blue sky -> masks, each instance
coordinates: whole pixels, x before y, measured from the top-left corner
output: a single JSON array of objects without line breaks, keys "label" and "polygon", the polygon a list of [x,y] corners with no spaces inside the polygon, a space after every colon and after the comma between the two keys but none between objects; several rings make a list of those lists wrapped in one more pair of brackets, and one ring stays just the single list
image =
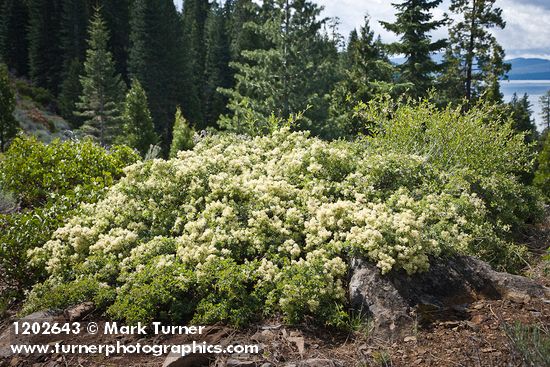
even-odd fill
[{"label": "blue sky", "polygon": [[[496,37],[506,50],[508,58],[521,57],[537,57],[550,59],[550,0],[497,0],[495,4],[503,10],[503,16],[508,24],[504,31],[495,31]],[[370,15],[375,31],[380,34],[385,42],[395,41],[395,36],[383,30],[377,22],[381,20],[390,21],[394,19],[394,10],[390,2],[399,2],[399,0],[315,0],[315,2],[325,7],[324,15],[330,17],[339,17],[341,22],[340,29],[342,34],[347,35],[352,29],[361,25],[366,14]],[[441,16],[447,9],[450,0],[445,0],[440,8],[433,13],[437,16]],[[446,37],[446,30],[442,29],[435,33],[433,37]],[[174,0],[177,5],[181,6],[182,0]]]}]

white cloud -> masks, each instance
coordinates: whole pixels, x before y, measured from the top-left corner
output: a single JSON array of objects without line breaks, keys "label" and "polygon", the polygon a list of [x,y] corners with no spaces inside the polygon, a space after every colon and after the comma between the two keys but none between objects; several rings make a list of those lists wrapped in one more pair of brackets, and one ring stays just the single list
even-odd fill
[{"label": "white cloud", "polygon": [[[505,29],[495,31],[495,35],[506,51],[508,57],[521,57],[526,55],[550,59],[550,0],[498,0],[495,5],[502,8],[507,25]],[[318,4],[325,7],[324,16],[337,17],[341,20],[340,32],[346,37],[352,29],[360,27],[363,23],[364,16],[368,13],[371,17],[371,24],[376,33],[381,35],[384,42],[392,42],[397,39],[395,35],[387,31],[380,25],[378,21],[395,21],[395,10],[390,3],[401,0],[314,0]],[[435,19],[440,19],[445,11],[447,11],[450,0],[445,0],[439,8],[434,10]],[[433,39],[445,38],[447,34],[447,29],[441,29],[433,33]],[[182,0],[174,0],[179,6]]]},{"label": "white cloud", "polygon": [[503,16],[507,23],[506,29],[495,31],[496,37],[506,50],[509,57],[517,57],[530,54],[539,57],[549,58],[550,50],[550,6],[544,7],[540,5],[534,5],[524,1],[512,0],[502,0],[499,5],[503,11]]}]

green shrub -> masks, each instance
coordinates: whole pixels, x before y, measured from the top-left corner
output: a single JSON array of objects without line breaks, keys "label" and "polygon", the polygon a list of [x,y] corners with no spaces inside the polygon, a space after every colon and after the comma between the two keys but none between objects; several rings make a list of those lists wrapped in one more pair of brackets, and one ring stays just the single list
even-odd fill
[{"label": "green shrub", "polygon": [[45,145],[32,138],[17,138],[0,161],[0,185],[19,198],[26,208],[20,212],[0,215],[0,268],[3,275],[2,286],[21,291],[31,286],[44,275],[44,268],[29,265],[27,250],[41,246],[49,240],[56,229],[63,226],[69,217],[74,215],[80,203],[94,203],[103,195],[105,188],[123,175],[123,168],[137,160],[136,153],[125,147],[116,147],[108,151],[88,141],[78,142],[69,141],[65,142],[55,141],[50,145]]},{"label": "green shrub", "polygon": [[137,156],[131,149],[123,146],[116,146],[108,151],[89,140],[79,141],[65,141],[55,140],[49,144],[43,144],[34,138],[20,137],[13,141],[9,149],[0,161],[0,186],[18,197],[25,208],[42,206],[48,201],[60,196],[82,195],[95,189],[111,185],[114,181],[122,176],[124,167],[137,161]]},{"label": "green shrub", "polygon": [[[47,270],[50,279],[32,291],[26,306],[28,312],[44,307],[43,294],[56,291],[52,284],[67,285],[89,277],[100,283],[112,297],[103,308],[114,318],[134,322],[163,318],[172,320],[193,319],[198,322],[224,321],[240,326],[262,316],[283,315],[288,322],[296,323],[312,318],[317,322],[339,326],[349,324],[345,307],[347,264],[351,257],[360,256],[374,262],[384,274],[402,268],[411,274],[429,268],[429,257],[445,252],[474,254],[502,266],[515,266],[517,262],[510,254],[521,253],[521,248],[508,243],[510,227],[517,217],[510,218],[500,207],[512,192],[526,211],[530,204],[522,190],[515,191],[513,175],[503,174],[504,182],[480,181],[479,173],[493,167],[497,176],[505,164],[499,155],[485,165],[473,157],[461,167],[445,165],[422,152],[383,151],[377,147],[378,141],[359,142],[325,142],[285,128],[267,136],[253,138],[223,133],[201,140],[193,151],[182,151],[171,161],[151,160],[131,166],[119,183],[110,188],[105,198],[92,205],[86,205],[42,247],[31,252],[31,263]],[[513,145],[508,152],[527,165],[523,147]],[[87,289],[79,300],[86,298]],[[483,197],[478,193],[492,193]]]},{"label": "green shrub", "polygon": [[539,155],[538,160],[538,168],[534,180],[534,184],[542,190],[546,197],[548,202],[550,199],[550,133],[546,133],[546,138],[544,142],[542,150]]},{"label": "green shrub", "polygon": [[40,87],[34,86],[25,81],[17,80],[16,85],[17,90],[21,95],[29,98],[45,107],[47,107],[55,103],[55,98],[49,90]]},{"label": "green shrub", "polygon": [[501,228],[507,228],[507,233],[520,233],[524,224],[539,221],[543,214],[540,197],[540,192],[522,184],[523,177],[532,172],[534,161],[534,150],[524,142],[524,134],[517,133],[513,128],[514,120],[504,115],[500,107],[487,104],[481,104],[470,109],[465,114],[463,106],[451,107],[441,110],[428,101],[412,102],[397,104],[386,98],[359,105],[360,113],[365,121],[376,121],[376,126],[370,128],[377,131],[374,137],[366,138],[366,144],[375,151],[390,151],[402,154],[412,154],[422,156],[427,162],[445,172],[451,181],[462,181],[461,185],[478,195],[484,202],[490,213],[489,219]]}]

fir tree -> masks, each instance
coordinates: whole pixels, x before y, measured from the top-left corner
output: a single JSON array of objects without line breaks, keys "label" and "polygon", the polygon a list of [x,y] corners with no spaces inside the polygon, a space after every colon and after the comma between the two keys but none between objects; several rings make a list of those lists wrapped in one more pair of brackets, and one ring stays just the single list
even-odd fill
[{"label": "fir tree", "polygon": [[208,0],[185,0],[183,7],[183,30],[185,54],[185,84],[184,108],[191,122],[201,128],[205,126],[205,108],[203,91],[203,87],[206,83],[205,76],[206,54],[205,41],[206,43],[206,25],[210,7]]},{"label": "fir tree", "polygon": [[430,33],[444,25],[446,20],[433,20],[432,10],[440,5],[443,0],[405,0],[401,3],[392,5],[397,9],[396,19],[395,23],[380,22],[386,29],[400,36],[400,41],[389,45],[388,48],[392,54],[401,54],[405,56],[405,61],[400,67],[400,83],[410,83],[409,95],[416,98],[425,96],[434,83],[435,73],[441,69],[431,56],[445,47],[447,40],[438,40],[432,43]]},{"label": "fir tree", "polygon": [[131,77],[139,80],[148,97],[149,106],[157,134],[164,151],[168,152],[170,143],[172,139],[173,114],[177,106],[188,91],[182,84],[183,76],[183,54],[186,50],[182,49],[181,21],[174,4],[172,0],[133,0],[131,19],[131,33],[130,38],[131,44],[129,60],[129,73]]},{"label": "fir tree", "polygon": [[67,120],[68,120],[72,128],[78,128],[82,123],[82,119],[76,116],[75,113],[77,110],[76,106],[82,93],[82,85],[79,77],[83,74],[83,66],[81,62],[78,58],[75,58],[69,63],[64,80],[61,86],[61,91],[58,100],[58,106],[61,116]]},{"label": "fir tree", "polygon": [[150,146],[156,144],[157,138],[154,128],[153,121],[148,107],[146,94],[139,81],[134,78],[130,89],[126,96],[122,118],[124,130],[124,135],[121,142],[137,150],[144,156],[148,151]]},{"label": "fir tree", "polygon": [[17,75],[24,76],[28,75],[28,43],[27,34],[29,19],[29,9],[26,1],[18,0],[2,0],[0,3],[0,58],[13,70],[15,70]]},{"label": "fir tree", "polygon": [[180,108],[178,107],[176,111],[174,124],[173,131],[173,138],[172,143],[170,149],[170,158],[176,157],[177,153],[182,150],[189,150],[193,148],[194,144],[194,131],[189,125],[187,121],[184,117]]},{"label": "fir tree", "polygon": [[124,80],[129,81],[128,72],[128,63],[130,43],[130,9],[134,7],[136,0],[89,0],[92,6],[100,6],[102,16],[110,32],[111,36],[109,40],[109,48],[112,52],[115,63],[116,72],[121,75]]},{"label": "fir tree", "polygon": [[225,3],[226,10],[227,8],[230,15],[228,30],[231,46],[231,60],[237,62],[244,62],[242,55],[242,51],[265,48],[264,37],[254,30],[254,24],[257,23],[260,16],[260,7],[252,0],[230,0]]},{"label": "fir tree", "polygon": [[543,125],[545,130],[550,131],[550,90],[540,97],[540,103],[542,107],[541,114]]},{"label": "fir tree", "polygon": [[89,31],[88,49],[86,53],[86,60],[84,64],[84,73],[81,77],[82,93],[77,107],[79,111],[77,115],[86,119],[81,129],[84,134],[96,137],[102,145],[111,142],[116,132],[117,125],[120,119],[120,107],[125,87],[120,75],[116,73],[112,53],[107,49],[109,33],[98,9],[90,22]]},{"label": "fir tree", "polygon": [[330,116],[331,124],[337,126],[338,130],[344,134],[353,136],[360,132],[369,133],[363,121],[355,116],[354,109],[358,102],[366,102],[381,94],[396,94],[403,91],[409,85],[399,85],[394,79],[394,68],[384,51],[384,46],[379,37],[375,38],[374,32],[370,26],[369,18],[365,17],[365,23],[360,30],[360,36],[355,30],[351,33],[344,60],[346,68],[344,79],[337,85],[331,96]]},{"label": "fir tree", "polygon": [[63,53],[64,63],[64,76],[66,77],[75,60],[83,60],[85,56],[86,48],[87,29],[90,15],[89,0],[62,0],[62,13],[61,28],[60,32],[61,36],[61,48]]},{"label": "fir tree", "polygon": [[57,95],[62,81],[63,61],[63,54],[61,48],[61,30],[62,8],[61,0],[29,0],[29,6],[30,12],[28,38],[29,46],[29,63],[31,80],[37,85],[50,90],[53,94]]},{"label": "fir tree", "polygon": [[15,136],[17,132],[18,124],[13,115],[15,108],[15,96],[10,84],[9,76],[7,68],[4,64],[0,64],[0,151],[4,152],[8,142]]},{"label": "fir tree", "polygon": [[494,27],[502,29],[506,26],[502,16],[502,9],[493,7],[496,0],[452,0],[450,10],[460,18],[450,29],[449,47],[445,55],[445,61],[447,67],[443,75],[448,87],[455,91],[460,89],[463,96],[470,102],[484,94],[489,101],[502,102],[502,95],[500,91],[499,81],[510,69],[510,65],[504,62],[505,52],[491,32]]},{"label": "fir tree", "polygon": [[215,126],[220,115],[226,112],[227,97],[219,92],[217,88],[229,88],[233,86],[233,73],[229,66],[231,59],[230,41],[228,35],[228,22],[230,15],[230,7],[228,3],[221,7],[214,3],[206,24],[206,47],[205,82],[203,90],[203,101],[204,119],[201,124],[196,124],[198,128],[204,128],[210,126]]}]

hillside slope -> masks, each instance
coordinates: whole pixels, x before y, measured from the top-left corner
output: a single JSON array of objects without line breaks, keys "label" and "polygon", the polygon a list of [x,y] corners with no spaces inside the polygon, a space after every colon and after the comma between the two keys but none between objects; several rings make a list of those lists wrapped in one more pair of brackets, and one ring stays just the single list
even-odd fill
[{"label": "hillside slope", "polygon": [[512,69],[509,73],[509,80],[550,80],[550,60],[534,58],[517,58],[507,61],[512,65]]},{"label": "hillside slope", "polygon": [[47,90],[35,87],[25,80],[21,79],[12,79],[12,85],[16,93],[16,107],[14,115],[24,133],[28,135],[32,135],[41,141],[48,143],[57,138],[65,139],[70,133],[70,126],[62,117],[56,114],[55,109],[55,99]]}]

